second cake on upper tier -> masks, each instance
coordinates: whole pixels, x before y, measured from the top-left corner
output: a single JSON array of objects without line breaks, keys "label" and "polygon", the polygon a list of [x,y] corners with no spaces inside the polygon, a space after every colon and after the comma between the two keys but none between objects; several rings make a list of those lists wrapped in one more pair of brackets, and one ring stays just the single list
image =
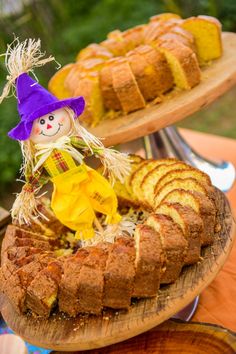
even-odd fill
[{"label": "second cake on upper tier", "polygon": [[108,34],[107,39],[99,44],[91,44],[79,52],[76,63],[66,65],[53,76],[49,83],[49,90],[60,99],[82,95],[86,102],[86,109],[79,119],[89,126],[95,126],[104,116],[113,118],[122,112],[124,114],[144,108],[150,102],[157,103],[162,101],[164,94],[176,86],[180,89],[190,89],[197,85],[201,79],[200,65],[204,65],[213,59],[220,57],[222,53],[221,34],[221,24],[214,18],[206,16],[191,17],[185,20],[174,14],[161,14],[151,18],[148,24],[134,27],[123,32],[117,30]]}]

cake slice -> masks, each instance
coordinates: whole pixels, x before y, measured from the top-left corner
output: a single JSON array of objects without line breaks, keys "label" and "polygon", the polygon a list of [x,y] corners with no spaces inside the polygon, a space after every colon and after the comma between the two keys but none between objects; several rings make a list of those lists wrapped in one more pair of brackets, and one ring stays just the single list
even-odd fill
[{"label": "cake slice", "polygon": [[74,92],[75,97],[82,95],[86,102],[85,111],[81,114],[80,119],[85,125],[93,127],[97,125],[102,118],[105,113],[103,101],[102,92],[100,87],[99,76],[99,72],[92,72],[85,75],[78,80],[76,89]]},{"label": "cake slice", "polygon": [[204,246],[212,244],[214,239],[214,227],[215,223],[216,213],[215,207],[211,200],[205,195],[201,193],[194,191],[179,189],[175,189],[168,193],[165,197],[162,202],[174,203],[178,203],[184,206],[188,206],[192,208],[201,218],[203,222],[203,231],[201,235],[201,245]]},{"label": "cake slice", "polygon": [[132,297],[149,297],[156,296],[160,285],[160,281],[163,263],[165,257],[160,238],[159,234],[151,227],[147,225],[139,224],[136,228],[134,237],[135,241],[136,254],[135,265],[135,275],[134,286],[133,290]]},{"label": "cake slice", "polygon": [[78,299],[79,275],[84,262],[89,253],[87,248],[82,248],[77,251],[76,255],[71,256],[66,259],[63,264],[63,274],[59,286],[58,296],[58,300],[59,310],[66,313],[70,316],[75,317],[80,311],[80,305]]},{"label": "cake slice", "polygon": [[118,111],[122,109],[118,96],[113,86],[113,81],[112,70],[114,66],[117,62],[116,58],[115,58],[108,60],[104,65],[99,74],[99,81],[102,94],[105,108],[109,110],[113,110]]},{"label": "cake slice", "polygon": [[158,213],[169,216],[181,229],[186,240],[188,244],[186,255],[184,261],[186,265],[193,264],[199,261],[201,248],[201,243],[203,228],[203,222],[200,216],[189,206],[183,206],[177,203],[171,203],[165,202],[158,207],[155,212]]},{"label": "cake slice", "polygon": [[51,257],[46,255],[42,255],[35,260],[29,259],[24,262],[24,265],[19,268],[19,266],[13,262],[9,260],[5,261],[1,268],[1,288],[3,292],[8,298],[12,305],[19,314],[25,313],[26,309],[25,301],[26,297],[26,290],[29,285],[39,271],[41,271],[48,261],[52,261],[54,259]]},{"label": "cake slice", "polygon": [[180,169],[186,169],[191,168],[190,166],[185,163],[180,161],[178,162],[172,160],[166,159],[166,162],[164,159],[163,164],[162,164],[154,168],[145,175],[142,180],[140,187],[141,190],[142,188],[142,194],[146,203],[152,207],[154,207],[154,200],[155,194],[154,192],[156,185],[161,178],[167,173],[173,170]]},{"label": "cake slice", "polygon": [[141,92],[145,100],[148,101],[152,100],[158,96],[171,89],[173,85],[173,78],[171,72],[164,56],[149,45],[142,45],[134,50],[127,53],[127,58],[130,64],[131,69],[134,75]]},{"label": "cake slice", "polygon": [[182,178],[180,179],[189,178],[194,178],[199,182],[206,186],[211,186],[211,181],[209,176],[205,173],[201,171],[194,168],[189,167],[186,169],[178,169],[167,172],[162,178],[161,177],[155,187],[154,193],[157,194],[160,189],[167,183],[175,179],[176,178]]},{"label": "cake slice", "polygon": [[128,113],[145,107],[145,101],[141,92],[138,86],[127,59],[123,58],[116,58],[117,62],[112,69],[112,75],[113,87],[120,102],[122,109],[124,113]]},{"label": "cake slice", "polygon": [[58,286],[60,282],[62,274],[62,264],[58,261],[53,261],[48,264],[45,268],[38,273],[27,288],[26,301],[26,308],[30,310],[35,314],[41,317],[47,318],[50,314],[52,309],[55,305],[57,300]]},{"label": "cake slice", "polygon": [[103,307],[110,307],[116,309],[128,309],[130,305],[134,282],[135,272],[135,252],[134,239],[130,237],[123,236],[118,238],[112,246],[110,251],[108,257],[104,274],[104,288]]},{"label": "cake slice", "polygon": [[183,20],[181,26],[190,33],[194,36],[197,49],[197,55],[199,59],[200,64],[206,63],[213,59],[219,58],[222,54],[221,26],[220,22],[216,18],[208,16],[198,16],[196,17],[191,17],[187,19]]},{"label": "cake slice", "polygon": [[103,305],[103,299],[104,277],[104,272],[109,251],[111,247],[111,244],[102,243],[95,246],[88,247],[88,256],[85,258],[78,277],[78,300],[80,308],[80,312],[90,313],[97,314],[101,313]]},{"label": "cake slice", "polygon": [[162,201],[166,196],[169,193],[173,190],[178,188],[189,191],[195,191],[200,193],[206,196],[208,196],[207,190],[206,190],[205,186],[194,178],[193,177],[190,177],[186,178],[175,178],[164,185],[155,193],[154,203],[156,208],[159,206]]},{"label": "cake slice", "polygon": [[158,77],[154,67],[148,64],[144,56],[143,56],[136,50],[132,50],[134,51],[129,51],[126,55],[128,61],[130,65],[130,67],[135,78],[139,88],[145,100],[145,101],[149,101],[153,99],[158,96],[159,92],[155,89],[157,88],[158,90]]},{"label": "cake slice", "polygon": [[11,261],[7,260],[2,266],[0,269],[0,289],[2,293],[6,296],[15,310],[18,314],[22,314],[25,310],[25,291],[22,285],[21,280],[19,276],[16,271],[16,267]]},{"label": "cake slice", "polygon": [[24,290],[26,291],[28,287],[39,272],[43,269],[48,265],[48,263],[55,261],[55,257],[50,253],[46,254],[39,255],[41,254],[35,255],[35,257],[30,259],[25,259],[25,262],[22,262],[22,265],[16,265],[18,269],[16,270],[16,274],[19,276],[21,284]]},{"label": "cake slice", "polygon": [[188,90],[200,83],[201,77],[201,73],[197,59],[196,55],[193,50],[178,41],[168,39],[161,43],[157,43],[156,48],[159,51],[164,54],[172,72],[176,86],[181,89],[185,89]]},{"label": "cake slice", "polygon": [[168,64],[164,55],[159,52],[158,53],[154,47],[150,45],[142,45],[137,48],[136,51],[142,55],[143,55],[148,64],[154,68],[158,76],[157,75],[156,91],[158,95],[160,95],[167,92],[172,88],[174,83],[172,74]]},{"label": "cake slice", "polygon": [[188,245],[182,231],[176,223],[168,216],[160,214],[151,214],[146,220],[145,224],[152,227],[160,236],[162,247],[165,253],[165,259],[164,268],[165,270],[161,277],[161,284],[166,284],[173,283],[179,276],[183,266],[184,266],[184,261]]}]

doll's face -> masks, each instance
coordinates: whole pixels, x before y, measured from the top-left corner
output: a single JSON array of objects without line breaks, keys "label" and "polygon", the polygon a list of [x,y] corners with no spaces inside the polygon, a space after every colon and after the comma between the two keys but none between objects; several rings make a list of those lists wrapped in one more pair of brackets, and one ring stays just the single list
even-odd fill
[{"label": "doll's face", "polygon": [[61,108],[39,118],[34,121],[33,126],[30,137],[31,141],[36,144],[40,143],[40,144],[52,142],[56,141],[60,137],[68,135],[71,129],[71,120],[70,116],[68,112],[65,108]]}]

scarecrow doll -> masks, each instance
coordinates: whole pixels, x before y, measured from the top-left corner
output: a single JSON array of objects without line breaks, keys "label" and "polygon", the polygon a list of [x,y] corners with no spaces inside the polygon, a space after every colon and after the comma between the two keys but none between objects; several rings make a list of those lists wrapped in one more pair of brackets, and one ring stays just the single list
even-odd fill
[{"label": "scarecrow doll", "polygon": [[51,202],[51,208],[61,223],[75,231],[75,238],[84,240],[91,239],[94,235],[94,226],[101,227],[96,216],[97,212],[105,215],[105,224],[119,223],[121,218],[117,211],[117,198],[111,184],[99,173],[85,164],[84,156],[93,155],[99,158],[112,179],[117,178],[122,181],[129,172],[129,161],[126,155],[112,149],[108,149],[103,146],[102,142],[80,125],[78,117],[82,114],[85,104],[83,97],[76,97],[60,100],[51,94],[29,75],[30,71],[34,76],[33,69],[53,60],[53,56],[42,60],[43,55],[40,51],[40,41],[30,39],[21,43],[16,39],[9,47],[5,55],[5,63],[8,71],[7,82],[0,98],[0,102],[9,95],[11,88],[15,88],[20,118],[19,124],[8,133],[11,138],[20,141],[23,157],[22,173],[25,177],[25,183],[20,194],[18,194],[12,209],[13,220],[20,224],[29,224],[39,216],[43,217],[38,208],[37,195],[41,187],[49,181],[53,182],[53,190]]}]

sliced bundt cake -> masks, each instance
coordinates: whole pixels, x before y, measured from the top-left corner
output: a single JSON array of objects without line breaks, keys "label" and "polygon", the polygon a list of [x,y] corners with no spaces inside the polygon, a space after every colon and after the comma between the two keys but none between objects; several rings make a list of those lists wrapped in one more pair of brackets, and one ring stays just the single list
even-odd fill
[{"label": "sliced bundt cake", "polygon": [[[99,314],[105,306],[115,309],[128,309],[132,298],[157,296],[160,284],[168,284],[176,281],[185,265],[197,263],[200,258],[201,246],[210,244],[214,241],[216,213],[221,212],[215,191],[207,175],[175,159],[147,160],[131,155],[131,178],[127,178],[123,185],[115,185],[115,190],[120,192],[119,199],[126,199],[120,210],[125,219],[120,224],[105,230],[103,243],[101,240],[102,234],[96,234],[97,239],[89,246],[74,244],[70,239],[73,235],[64,234],[69,230],[63,228],[53,215],[42,227],[40,223],[34,224],[37,232],[30,231],[29,227],[10,225],[4,238],[2,252],[2,266],[0,270],[0,289],[8,298],[14,308],[21,314],[30,310],[32,314],[46,318],[50,316],[54,308],[72,317],[80,313]],[[144,185],[145,192],[150,184],[155,185],[157,190],[151,209],[146,207],[141,186]],[[106,233],[110,230],[114,233],[113,242],[105,241]],[[43,207],[48,216],[52,213],[45,202]],[[129,207],[129,203],[135,200],[138,210]],[[131,194],[126,187],[128,184],[131,189]],[[99,221],[103,222],[98,213]],[[150,178],[149,184],[146,179]],[[51,236],[47,236],[48,231]]]},{"label": "sliced bundt cake", "polygon": [[76,63],[67,65],[58,71],[49,82],[49,88],[51,92],[61,99],[85,93],[87,106],[81,118],[85,125],[96,125],[104,116],[107,120],[121,114],[112,111],[121,111],[126,114],[145,107],[151,100],[153,105],[161,101],[159,96],[172,89],[174,83],[179,89],[190,89],[199,83],[201,78],[198,60],[201,64],[218,57],[222,54],[221,29],[219,22],[212,17],[200,16],[183,20],[176,14],[167,13],[158,15],[151,18],[149,23],[132,28],[125,31],[115,30],[109,33],[106,40],[98,44],[90,44],[79,52],[76,59]]}]

